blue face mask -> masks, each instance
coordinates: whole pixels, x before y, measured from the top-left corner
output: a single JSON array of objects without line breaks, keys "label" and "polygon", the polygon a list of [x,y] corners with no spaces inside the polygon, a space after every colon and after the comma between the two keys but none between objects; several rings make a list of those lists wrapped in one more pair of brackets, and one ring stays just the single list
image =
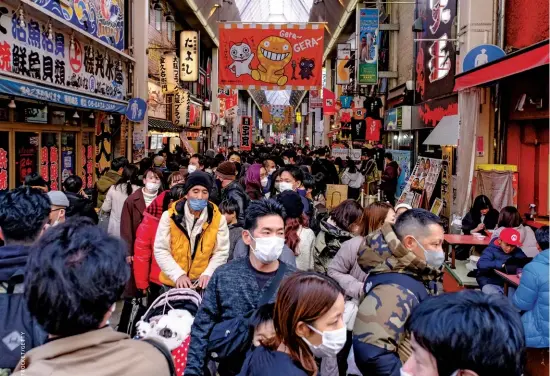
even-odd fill
[{"label": "blue face mask", "polygon": [[208,201],[204,199],[190,199],[188,200],[189,206],[190,208],[195,211],[202,211],[207,205]]}]

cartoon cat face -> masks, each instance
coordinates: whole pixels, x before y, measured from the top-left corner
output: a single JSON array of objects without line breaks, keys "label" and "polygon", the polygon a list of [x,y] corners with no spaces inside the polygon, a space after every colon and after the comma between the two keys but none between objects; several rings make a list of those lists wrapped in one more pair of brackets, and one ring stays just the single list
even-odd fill
[{"label": "cartoon cat face", "polygon": [[275,36],[270,36],[261,41],[258,47],[258,58],[264,66],[270,66],[282,68],[289,63],[292,57],[292,46],[286,39]]},{"label": "cartoon cat face", "polygon": [[305,71],[309,71],[314,69],[315,65],[314,59],[312,59],[302,58],[300,61],[300,68]]},{"label": "cartoon cat face", "polygon": [[233,45],[232,45],[230,50],[230,54],[233,60],[245,60],[249,58],[252,52],[251,48],[250,47],[247,43],[246,39],[241,42]]},{"label": "cartoon cat face", "polygon": [[284,111],[284,110],[285,109],[281,108],[274,107],[273,109],[272,107],[271,113],[272,117],[277,118],[283,117]]}]

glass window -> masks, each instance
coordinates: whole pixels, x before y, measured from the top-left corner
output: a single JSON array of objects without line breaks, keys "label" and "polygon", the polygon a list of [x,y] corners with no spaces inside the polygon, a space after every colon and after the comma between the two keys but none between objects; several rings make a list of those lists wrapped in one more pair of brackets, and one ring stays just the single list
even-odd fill
[{"label": "glass window", "polygon": [[155,26],[156,30],[161,31],[162,16],[162,12],[160,11],[155,10],[154,12],[155,14]]},{"label": "glass window", "polygon": [[16,187],[23,185],[25,177],[30,174],[38,171],[38,133],[34,132],[16,132],[15,137],[16,159],[15,163],[16,167]]}]

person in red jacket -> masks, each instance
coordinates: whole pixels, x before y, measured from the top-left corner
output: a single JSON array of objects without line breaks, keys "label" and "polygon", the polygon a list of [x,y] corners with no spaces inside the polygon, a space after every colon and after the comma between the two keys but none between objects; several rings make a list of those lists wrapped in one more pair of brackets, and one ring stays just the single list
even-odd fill
[{"label": "person in red jacket", "polygon": [[393,160],[393,155],[389,152],[385,152],[385,168],[381,178],[382,181],[380,189],[384,192],[387,201],[393,206],[395,206],[395,196],[397,189],[398,180],[400,173],[400,168],[397,162]]},{"label": "person in red jacket", "polygon": [[135,281],[137,288],[147,294],[149,306],[161,293],[163,285],[159,278],[161,272],[160,268],[155,259],[153,251],[154,243],[157,230],[162,213],[168,209],[169,204],[180,199],[185,195],[184,190],[184,184],[180,182],[176,182],[176,184],[172,185],[169,191],[161,192],[145,211],[143,220],[137,229],[136,238],[134,246],[134,260],[133,264]]}]

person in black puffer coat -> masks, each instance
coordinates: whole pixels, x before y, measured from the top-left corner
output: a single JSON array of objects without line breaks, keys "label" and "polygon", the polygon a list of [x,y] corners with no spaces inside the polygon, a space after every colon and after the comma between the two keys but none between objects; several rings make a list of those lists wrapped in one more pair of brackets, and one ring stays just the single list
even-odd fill
[{"label": "person in black puffer coat", "polygon": [[219,165],[216,171],[216,178],[218,186],[218,190],[221,191],[221,201],[232,200],[239,206],[239,214],[237,220],[239,226],[244,226],[245,214],[250,200],[248,195],[240,183],[236,179],[237,170],[235,164],[229,161],[226,161]]},{"label": "person in black puffer coat", "polygon": [[98,222],[98,216],[95,210],[93,201],[84,196],[82,191],[83,183],[82,179],[76,175],[68,176],[63,183],[63,187],[70,204],[66,212],[66,217],[78,216],[87,217],[91,219],[96,225]]}]

